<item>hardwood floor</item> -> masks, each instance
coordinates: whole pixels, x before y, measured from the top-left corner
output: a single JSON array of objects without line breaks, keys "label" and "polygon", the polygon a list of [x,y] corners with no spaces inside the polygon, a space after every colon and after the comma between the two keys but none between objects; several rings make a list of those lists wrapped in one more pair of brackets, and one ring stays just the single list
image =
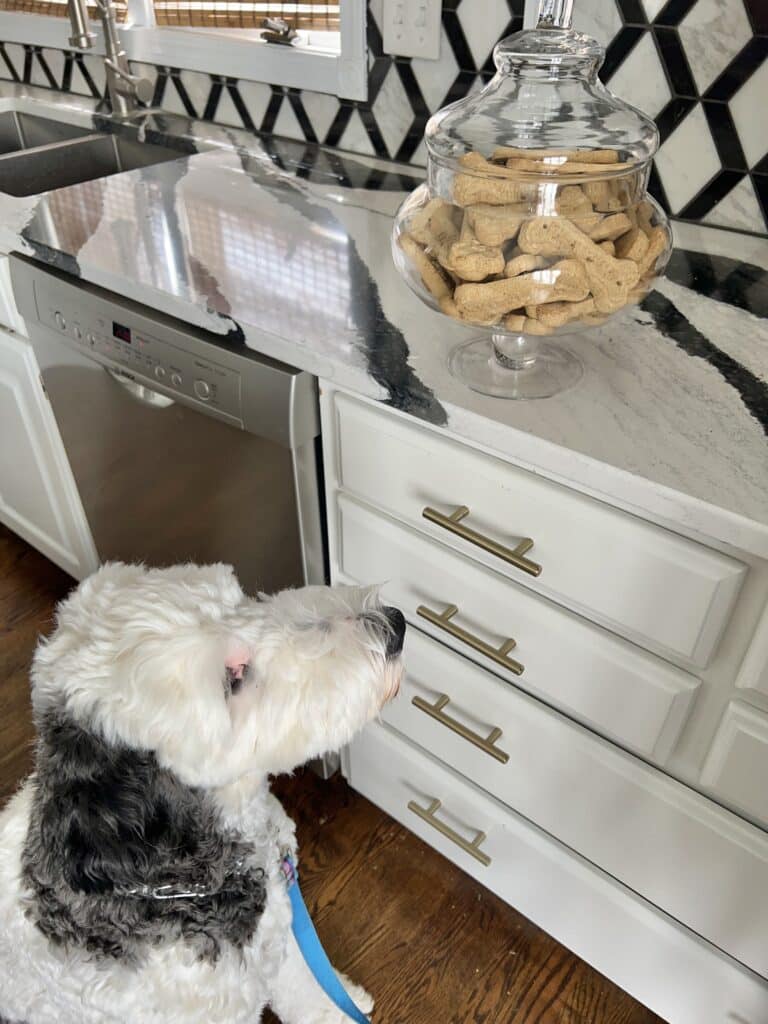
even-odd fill
[{"label": "hardwood floor", "polygon": [[[328,953],[336,965],[365,986],[377,997],[374,1024],[660,1024],[660,1020],[519,914],[511,909],[347,786],[340,776],[326,783],[302,770],[293,777],[278,779],[274,788],[297,823],[302,855],[302,883],[306,900]],[[29,711],[27,670],[37,636],[50,628],[54,604],[73,586],[69,577],[0,526],[0,804],[5,801],[31,766],[32,729]]]}]

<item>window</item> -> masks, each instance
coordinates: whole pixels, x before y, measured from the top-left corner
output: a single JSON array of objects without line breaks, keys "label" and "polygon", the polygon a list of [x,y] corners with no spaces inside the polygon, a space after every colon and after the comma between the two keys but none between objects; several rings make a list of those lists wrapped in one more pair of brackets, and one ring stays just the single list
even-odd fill
[{"label": "window", "polygon": [[[281,3],[270,0],[116,0],[122,42],[130,60],[138,61],[335,94],[343,98],[367,99],[367,54],[365,38],[365,0],[295,0]],[[66,0],[0,0],[0,38],[7,41],[70,49]],[[300,36],[293,46],[263,42],[261,23],[265,17],[282,17],[294,24]],[[93,31],[100,37],[100,26],[93,7],[91,11]],[[98,38],[93,53],[103,52]]]}]

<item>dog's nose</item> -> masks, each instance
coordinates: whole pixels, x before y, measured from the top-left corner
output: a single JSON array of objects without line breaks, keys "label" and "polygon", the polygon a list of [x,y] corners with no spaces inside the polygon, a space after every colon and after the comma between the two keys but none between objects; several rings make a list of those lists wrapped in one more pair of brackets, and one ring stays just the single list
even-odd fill
[{"label": "dog's nose", "polygon": [[388,658],[394,658],[400,654],[403,648],[406,625],[405,618],[400,610],[392,606],[384,606],[382,609],[390,627],[387,639],[387,643],[385,653]]}]

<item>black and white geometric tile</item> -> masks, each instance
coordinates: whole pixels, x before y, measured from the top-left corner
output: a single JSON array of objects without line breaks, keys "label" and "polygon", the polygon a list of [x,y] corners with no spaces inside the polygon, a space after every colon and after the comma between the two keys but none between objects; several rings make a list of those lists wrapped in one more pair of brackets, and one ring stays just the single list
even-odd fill
[{"label": "black and white geometric tile", "polygon": [[[768,233],[768,0],[577,0],[573,24],[606,45],[606,60],[600,75],[612,90],[656,118],[662,141],[651,178],[651,190],[674,217],[763,234]],[[432,112],[482,86],[493,75],[492,49],[498,39],[522,27],[524,0],[443,0],[440,56],[437,61],[395,57],[382,53],[381,17],[383,0],[368,0],[369,96],[365,102],[163,66],[142,66],[155,82],[154,105],[203,119],[421,165],[427,160],[422,133]],[[0,43],[0,76],[99,97],[104,95],[103,71],[98,58],[37,47]]]}]

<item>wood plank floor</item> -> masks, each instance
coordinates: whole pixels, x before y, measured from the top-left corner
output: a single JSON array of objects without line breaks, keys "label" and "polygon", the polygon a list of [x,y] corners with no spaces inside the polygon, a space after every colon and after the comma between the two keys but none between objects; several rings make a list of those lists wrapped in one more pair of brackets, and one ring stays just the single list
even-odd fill
[{"label": "wood plank floor", "polygon": [[[659,1024],[661,1020],[353,791],[338,777],[326,783],[302,771],[277,781],[275,789],[298,824],[305,896],[321,937],[334,963],[368,988],[377,997],[374,1024]],[[31,766],[32,731],[29,710],[27,670],[37,636],[50,628],[54,606],[73,584],[67,576],[0,525],[0,804],[4,803]]]}]

